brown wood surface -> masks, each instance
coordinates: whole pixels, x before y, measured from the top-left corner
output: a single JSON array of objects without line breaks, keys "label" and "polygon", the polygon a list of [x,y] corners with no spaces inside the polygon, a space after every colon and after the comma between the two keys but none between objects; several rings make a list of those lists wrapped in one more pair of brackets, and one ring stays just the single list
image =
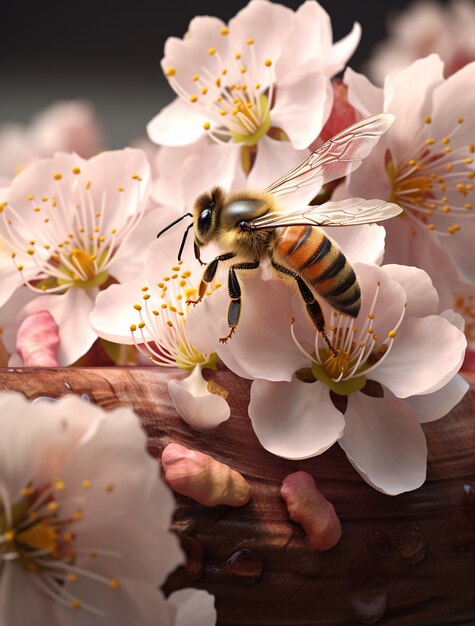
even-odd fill
[{"label": "brown wood surface", "polygon": [[[174,441],[210,454],[241,472],[252,485],[253,495],[246,507],[208,509],[180,495],[174,525],[189,556],[189,564],[171,576],[166,591],[188,586],[202,587],[215,594],[219,626],[283,626],[350,625],[364,623],[404,626],[475,626],[475,415],[473,397],[467,396],[449,417],[425,426],[429,450],[427,482],[418,490],[395,497],[386,496],[370,488],[352,468],[337,445],[317,458],[295,462],[280,459],[264,451],[256,439],[247,416],[249,383],[220,370],[217,381],[228,389],[233,416],[213,433],[196,434],[176,415],[167,392],[166,381],[183,373],[151,369],[92,368],[53,370],[0,370],[0,390],[20,390],[30,398],[84,393],[106,409],[130,404],[140,416],[149,437],[149,451],[158,458],[166,444]],[[288,520],[284,504],[279,495],[280,482],[288,474],[300,469],[312,474],[322,492],[334,505],[342,523],[343,536],[338,546],[323,554],[308,549],[302,529]]]}]

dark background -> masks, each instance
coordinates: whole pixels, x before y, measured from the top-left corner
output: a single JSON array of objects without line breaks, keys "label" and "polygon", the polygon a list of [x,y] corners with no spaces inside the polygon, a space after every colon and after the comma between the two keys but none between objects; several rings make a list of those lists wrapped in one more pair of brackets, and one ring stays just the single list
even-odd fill
[{"label": "dark background", "polygon": [[[107,147],[121,147],[144,133],[145,124],[174,96],[161,72],[160,63],[166,38],[172,35],[183,36],[192,17],[198,14],[216,15],[226,21],[248,3],[236,0],[184,2],[180,0],[137,0],[120,5],[117,0],[85,0],[77,2],[50,0],[26,3],[18,0],[3,0],[1,9],[0,62],[0,124],[10,121],[26,122],[38,110],[59,99],[87,98],[94,103],[105,129]],[[372,0],[365,2],[350,0],[322,0],[322,4],[331,16],[335,41],[349,32],[354,21],[359,21],[363,29],[362,42],[349,65],[360,70],[375,43],[385,36],[387,21],[391,15],[409,4],[407,0]],[[294,9],[302,3],[298,0],[281,2]]]}]

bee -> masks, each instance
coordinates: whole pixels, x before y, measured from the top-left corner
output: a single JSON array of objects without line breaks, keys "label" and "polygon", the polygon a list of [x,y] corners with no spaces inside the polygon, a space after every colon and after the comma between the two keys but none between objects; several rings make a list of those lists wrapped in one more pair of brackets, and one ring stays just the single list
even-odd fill
[{"label": "bee", "polygon": [[227,317],[229,333],[218,340],[225,343],[232,337],[239,323],[242,305],[241,288],[237,271],[258,269],[262,259],[269,258],[276,277],[295,282],[308,312],[309,317],[332,351],[336,353],[327,336],[324,317],[317,298],[322,298],[339,312],[354,317],[358,315],[361,304],[361,291],[354,270],[336,242],[323,231],[322,227],[352,225],[381,221],[398,215],[402,210],[398,205],[380,200],[368,200],[356,198],[300,208],[285,208],[284,202],[296,194],[310,190],[347,175],[358,167],[393,121],[392,114],[378,114],[359,121],[345,129],[325,143],[262,192],[243,191],[228,194],[218,186],[199,196],[194,205],[193,212],[180,217],[160,232],[158,237],[186,216],[194,219],[185,231],[178,255],[180,260],[189,228],[194,227],[194,254],[201,264],[200,248],[214,241],[224,252],[206,265],[198,290],[198,299],[188,302],[193,305],[202,301],[209,283],[213,281],[220,263],[232,261],[228,269],[229,303]]}]

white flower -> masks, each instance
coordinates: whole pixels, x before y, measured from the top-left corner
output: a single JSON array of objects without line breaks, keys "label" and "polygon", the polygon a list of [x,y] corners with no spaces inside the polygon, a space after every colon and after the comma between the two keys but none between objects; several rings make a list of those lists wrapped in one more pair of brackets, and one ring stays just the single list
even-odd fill
[{"label": "white flower", "polygon": [[[190,247],[186,249],[182,261],[173,263],[172,259],[177,257],[183,233],[181,228],[177,227],[150,246],[145,257],[145,271],[132,281],[119,285],[112,285],[98,296],[95,309],[90,318],[91,324],[99,336],[117,343],[134,344],[144,356],[159,366],[182,369],[190,373],[186,378],[179,380],[171,379],[168,383],[168,390],[177,411],[190,426],[197,430],[207,430],[215,428],[230,417],[230,408],[226,401],[227,393],[218,383],[203,378],[202,371],[207,368],[216,370],[217,356],[210,346],[197,350],[188,337],[188,319],[190,312],[204,322],[205,309],[199,306],[195,310],[187,304],[187,300],[196,298],[202,270],[197,260],[192,255]],[[220,286],[216,283],[213,290]]]},{"label": "white flower", "polygon": [[[126,149],[121,151],[103,153],[87,161],[73,154],[57,153],[55,157],[34,163],[14,179],[0,206],[0,238],[11,253],[11,264],[0,268],[1,291],[0,306],[12,297],[14,304],[19,296],[19,287],[25,283],[36,296],[29,304],[19,303],[9,323],[17,327],[26,317],[39,310],[48,310],[59,326],[61,343],[58,358],[60,365],[68,365],[85,353],[97,337],[87,320],[99,289],[109,280],[124,281],[133,276],[142,262],[140,252],[156,219],[152,211],[144,217],[148,199],[149,167],[144,154],[138,150]],[[11,353],[15,345],[7,345]]]},{"label": "white flower", "polygon": [[[279,4],[262,0],[253,0],[227,24],[214,17],[197,17],[191,21],[184,39],[168,38],[162,68],[178,98],[158,114],[147,126],[150,139],[164,146],[191,146],[194,155],[191,182],[197,195],[218,181],[226,188],[243,185],[244,176],[250,173],[249,187],[263,188],[304,157],[302,151],[318,136],[330,112],[333,98],[330,77],[342,69],[358,43],[361,29],[357,23],[346,38],[333,45],[330,18],[317,2],[307,1],[295,12]],[[174,159],[174,150],[166,149],[165,153]]]},{"label": "white flower", "polygon": [[[66,624],[111,625],[171,626],[175,624],[174,611],[157,587],[163,584],[169,574],[183,559],[176,538],[169,530],[174,504],[170,491],[159,478],[158,464],[145,452],[146,437],[135,414],[127,407],[108,412],[72,396],[53,402],[29,402],[17,393],[1,393],[0,398],[0,447],[0,622],[9,626]],[[208,606],[208,625],[214,624],[212,607]]]}]

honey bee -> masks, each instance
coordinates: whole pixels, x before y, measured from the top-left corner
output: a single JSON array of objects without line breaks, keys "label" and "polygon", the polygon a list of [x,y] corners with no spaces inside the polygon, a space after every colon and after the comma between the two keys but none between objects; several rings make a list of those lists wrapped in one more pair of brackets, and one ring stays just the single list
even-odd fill
[{"label": "honey bee", "polygon": [[219,264],[234,259],[228,270],[228,289],[230,299],[227,316],[229,333],[218,340],[224,343],[228,341],[237,329],[241,312],[241,290],[237,271],[258,269],[262,259],[269,257],[276,277],[295,281],[304,302],[310,318],[332,351],[337,354],[326,334],[324,317],[317,298],[323,298],[336,310],[353,317],[358,315],[361,304],[361,292],[355,272],[338,245],[321,227],[352,225],[376,222],[398,215],[402,210],[398,205],[380,200],[368,200],[357,198],[301,208],[286,209],[278,201],[310,186],[314,188],[346,175],[358,167],[393,121],[391,114],[378,114],[356,122],[329,140],[262,192],[245,191],[228,194],[218,186],[199,196],[194,205],[192,213],[187,213],[161,231],[157,237],[188,215],[194,219],[185,231],[178,256],[180,260],[189,228],[194,227],[194,243],[195,255],[201,264],[200,248],[214,241],[224,252],[207,264],[198,289],[198,299],[189,302],[196,305],[203,299],[208,285],[213,281]]}]

